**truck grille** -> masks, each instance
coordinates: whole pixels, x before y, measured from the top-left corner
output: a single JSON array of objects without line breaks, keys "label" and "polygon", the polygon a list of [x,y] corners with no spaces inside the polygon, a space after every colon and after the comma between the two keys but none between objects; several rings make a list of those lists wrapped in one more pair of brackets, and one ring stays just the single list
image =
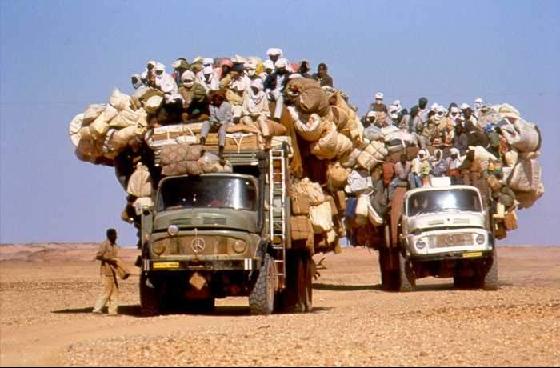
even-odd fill
[{"label": "truck grille", "polygon": [[233,248],[234,244],[247,244],[242,240],[234,239],[221,236],[179,236],[157,240],[154,244],[155,250],[159,247],[163,248],[163,255],[222,255],[235,254]]},{"label": "truck grille", "polygon": [[430,237],[432,238],[430,243],[432,248],[437,248],[455,246],[465,246],[474,245],[474,239],[473,234],[469,233],[461,233],[457,234],[445,234],[437,235]]}]

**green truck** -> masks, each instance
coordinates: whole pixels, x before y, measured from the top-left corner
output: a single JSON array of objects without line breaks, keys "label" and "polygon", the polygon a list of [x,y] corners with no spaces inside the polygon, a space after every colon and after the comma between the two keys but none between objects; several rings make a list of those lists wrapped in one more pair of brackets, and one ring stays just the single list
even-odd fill
[{"label": "green truck", "polygon": [[284,145],[269,150],[227,151],[223,154],[232,167],[231,173],[172,176],[162,178],[153,196],[154,206],[143,210],[141,229],[142,237],[140,291],[141,307],[144,315],[157,315],[178,304],[182,304],[204,310],[212,310],[215,299],[233,296],[248,296],[251,314],[268,314],[278,311],[306,312],[312,309],[312,280],[315,272],[311,251],[290,240],[290,201],[287,194],[291,180],[289,172],[289,145]]}]

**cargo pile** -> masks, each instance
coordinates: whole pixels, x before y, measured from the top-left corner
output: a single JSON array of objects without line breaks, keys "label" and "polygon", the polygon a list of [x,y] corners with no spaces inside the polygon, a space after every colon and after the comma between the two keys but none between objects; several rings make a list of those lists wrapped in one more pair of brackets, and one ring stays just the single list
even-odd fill
[{"label": "cargo pile", "polygon": [[[268,52],[272,60],[236,56],[232,58],[198,58],[189,64],[183,57],[174,61],[174,74],[167,74],[162,64],[151,60],[143,73],[132,75],[133,95],[127,95],[115,89],[105,104],[93,104],[72,119],[69,131],[76,155],[81,161],[115,167],[116,176],[128,195],[123,218],[139,227],[139,207],[152,205],[151,196],[161,177],[174,175],[231,172],[233,167],[221,157],[222,151],[265,150],[287,144],[290,148],[291,237],[293,241],[303,242],[315,252],[339,251],[338,239],[347,235],[358,245],[366,245],[355,232],[367,232],[368,226],[382,226],[393,189],[397,186],[416,187],[430,184],[430,177],[449,176],[454,184],[475,185],[480,189],[496,220],[495,234],[499,239],[508,230],[516,228],[516,210],[529,207],[544,193],[539,162],[541,136],[537,126],[522,119],[516,109],[509,105],[481,106],[473,120],[468,114],[463,121],[457,119],[455,106],[447,110],[436,104],[430,109],[414,107],[410,114],[393,104],[389,109],[377,102],[362,120],[343,91],[332,88],[332,78],[307,74],[307,62],[293,64],[278,56],[278,48]],[[212,110],[215,96],[222,96],[231,108],[231,117],[224,126],[225,144],[220,145],[220,132],[212,131],[202,138],[205,125],[214,128],[215,120]]]}]

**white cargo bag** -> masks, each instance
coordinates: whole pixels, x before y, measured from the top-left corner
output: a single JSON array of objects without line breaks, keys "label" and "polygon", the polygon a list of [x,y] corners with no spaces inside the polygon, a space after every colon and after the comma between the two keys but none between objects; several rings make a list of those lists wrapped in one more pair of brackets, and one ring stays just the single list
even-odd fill
[{"label": "white cargo bag", "polygon": [[105,110],[106,106],[105,104],[93,104],[88,106],[84,113],[83,120],[83,125],[86,126],[90,124]]},{"label": "white cargo bag", "polygon": [[355,213],[358,216],[368,216],[368,207],[370,202],[370,198],[369,194],[363,193],[359,195],[357,199],[357,203]]},{"label": "white cargo bag", "polygon": [[363,170],[357,171],[359,170],[352,170],[348,177],[348,188],[347,192],[352,192],[354,193],[366,190],[367,189],[372,189],[372,181],[370,176],[368,172]]},{"label": "white cargo bag", "polygon": [[95,119],[91,125],[91,130],[94,137],[98,138],[102,136],[106,133],[109,128],[109,121],[115,117],[119,113],[116,109],[110,105],[107,105],[104,111]]},{"label": "white cargo bag", "polygon": [[333,226],[331,208],[330,202],[326,201],[318,205],[310,206],[310,219],[314,229],[314,233],[319,233],[328,232]]},{"label": "white cargo bag", "polygon": [[371,223],[375,226],[379,226],[383,224],[383,219],[377,212],[369,202],[367,207],[368,213],[368,218]]},{"label": "white cargo bag", "polygon": [[80,131],[82,127],[83,118],[84,114],[82,113],[74,116],[69,125],[69,132],[70,138],[72,142],[75,147],[78,147],[79,142],[81,135],[80,136]]},{"label": "white cargo bag", "polygon": [[119,111],[130,109],[130,96],[125,94],[121,92],[117,89],[114,89],[112,94],[109,99],[110,104],[116,109]]},{"label": "white cargo bag", "polygon": [[127,193],[135,196],[136,197],[150,197],[152,187],[150,174],[148,168],[140,163],[139,163],[130,178],[127,188]]},{"label": "white cargo bag", "polygon": [[508,184],[512,190],[524,192],[538,191],[542,183],[541,176],[541,166],[537,159],[523,159],[518,162],[514,168],[512,175],[508,180]]}]

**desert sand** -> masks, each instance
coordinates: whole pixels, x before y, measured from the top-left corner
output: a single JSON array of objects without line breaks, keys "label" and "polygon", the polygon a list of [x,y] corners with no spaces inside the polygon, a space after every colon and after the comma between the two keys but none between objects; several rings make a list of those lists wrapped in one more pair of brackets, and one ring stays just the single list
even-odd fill
[{"label": "desert sand", "polygon": [[137,249],[121,248],[121,256],[135,273],[127,280],[121,282],[121,314],[116,317],[91,314],[92,306],[100,290],[98,262],[93,261],[96,244],[50,244],[0,246],[0,366],[77,365],[91,366],[228,365],[335,365],[455,365],[523,366],[532,365],[560,366],[560,247],[499,247],[500,290],[492,291],[454,289],[452,279],[420,279],[416,291],[409,293],[394,293],[381,291],[376,252],[363,248],[343,248],[343,254],[315,255],[316,262],[324,257],[325,268],[314,284],[314,311],[308,314],[276,314],[269,316],[250,316],[247,298],[220,299],[214,312],[205,315],[180,313],[148,318],[141,318],[137,286],[139,269],[132,265],[138,253]]}]

